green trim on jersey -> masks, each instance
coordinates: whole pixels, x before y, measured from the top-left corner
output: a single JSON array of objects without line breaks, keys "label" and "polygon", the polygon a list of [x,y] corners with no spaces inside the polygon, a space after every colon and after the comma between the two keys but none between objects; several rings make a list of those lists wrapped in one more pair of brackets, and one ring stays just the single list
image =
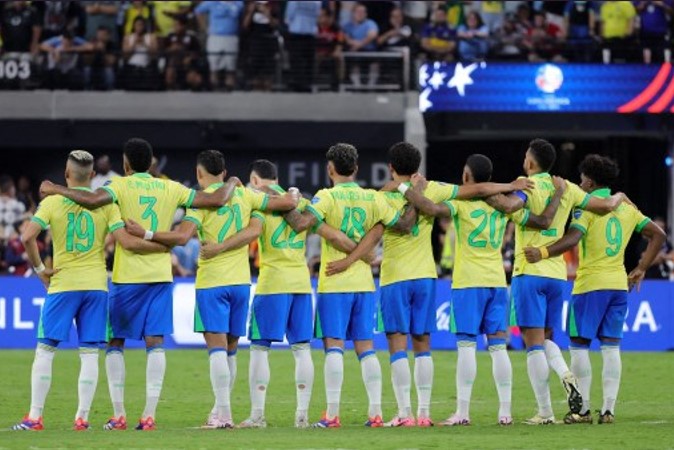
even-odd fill
[{"label": "green trim on jersey", "polygon": [[321,213],[314,209],[311,205],[307,205],[306,210],[307,212],[308,210],[311,214],[315,216],[318,221],[318,223],[320,223],[324,221],[324,217],[322,217]]},{"label": "green trim on jersey", "polygon": [[635,230],[639,233],[641,233],[644,227],[645,227],[651,222],[651,218],[647,218],[645,219],[635,227]]},{"label": "green trim on jersey", "polygon": [[43,220],[36,216],[31,217],[31,221],[38,224],[43,229],[41,230],[45,230],[49,228],[48,224],[43,221]]},{"label": "green trim on jersey", "polygon": [[187,216],[183,218],[183,221],[191,222],[195,224],[198,228],[200,231],[202,227],[202,226],[201,222],[196,218],[191,216]]},{"label": "green trim on jersey", "polygon": [[261,337],[255,314],[254,308],[251,308],[251,313],[250,334],[250,339],[253,340],[259,340],[262,338]]},{"label": "green trim on jersey", "polygon": [[263,214],[257,211],[253,211],[251,214],[251,219],[254,218],[259,220],[264,223],[265,222],[265,218]]},{"label": "green trim on jersey", "polygon": [[113,203],[118,203],[118,199],[117,196],[113,190],[108,186],[103,186],[99,188],[99,189],[103,190],[108,193],[111,197],[113,201]]},{"label": "green trim on jersey", "polygon": [[264,198],[259,210],[261,211],[265,211],[267,208],[269,201],[269,196],[268,194],[264,194]]},{"label": "green trim on jersey", "polygon": [[569,309],[569,332],[569,336],[572,337],[578,337],[578,333],[574,310],[573,303],[571,303]]},{"label": "green trim on jersey", "polygon": [[119,229],[124,228],[125,225],[124,222],[118,222],[114,224],[109,226],[108,231],[109,229],[109,233],[113,233],[115,231]]},{"label": "green trim on jersey", "polygon": [[335,187],[339,186],[348,188],[355,187],[361,187],[354,181],[351,182],[337,183],[333,186]]},{"label": "green trim on jersey", "polygon": [[194,200],[196,196],[196,192],[194,189],[190,189],[190,194],[187,201],[183,206],[187,208],[191,208]]},{"label": "green trim on jersey", "polygon": [[574,223],[570,225],[569,228],[575,228],[580,231],[584,235],[588,234],[587,233],[587,229],[581,225],[576,223]]},{"label": "green trim on jersey", "polygon": [[199,311],[198,304],[195,304],[194,321],[194,331],[196,332],[200,332],[202,333],[206,331],[202,321],[200,312]]},{"label": "green trim on jersey", "polygon": [[314,334],[316,339],[320,339],[324,337],[323,334],[320,318],[320,314],[319,314],[318,310],[316,310],[315,317],[315,323]]}]

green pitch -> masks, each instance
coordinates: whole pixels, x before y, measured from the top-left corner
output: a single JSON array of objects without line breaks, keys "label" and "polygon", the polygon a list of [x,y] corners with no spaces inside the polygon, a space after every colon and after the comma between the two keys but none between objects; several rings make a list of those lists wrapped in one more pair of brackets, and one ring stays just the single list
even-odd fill
[{"label": "green pitch", "polygon": [[[366,419],[367,400],[356,356],[351,352],[345,355],[345,380],[342,399],[342,430],[297,430],[293,428],[295,397],[293,381],[294,361],[289,351],[279,350],[271,353],[272,380],[269,388],[266,416],[270,427],[264,430],[200,430],[195,428],[202,424],[213,403],[206,352],[202,350],[167,351],[168,367],[157,419],[159,429],[155,432],[104,432],[101,427],[111,413],[102,353],[98,389],[90,419],[94,431],[77,433],[70,430],[77,403],[77,377],[80,362],[76,351],[62,351],[55,357],[52,389],[47,400],[44,432],[0,432],[0,448],[155,448],[228,448],[264,449],[273,448],[451,448],[670,448],[674,447],[674,398],[672,393],[673,353],[627,353],[623,355],[623,380],[614,425],[530,427],[519,423],[535,412],[535,403],[526,372],[526,356],[523,352],[511,353],[515,380],[513,393],[515,426],[503,429],[496,425],[497,398],[491,375],[491,362],[488,353],[478,353],[478,374],[474,389],[471,416],[473,426],[460,428],[404,429],[366,429],[361,425]],[[33,355],[31,351],[2,351],[0,355],[0,427],[4,429],[19,421],[28,409],[30,398],[30,371]],[[433,395],[432,415],[437,422],[445,418],[454,410],[455,394],[454,378],[456,354],[452,352],[435,352],[435,383]],[[126,351],[127,380],[126,399],[130,426],[134,423],[143,408],[145,396],[145,353],[141,351]],[[232,401],[236,422],[246,419],[249,410],[247,371],[248,350],[239,352],[238,377]],[[316,378],[311,413],[312,420],[318,419],[325,404],[323,385],[323,354],[315,351]],[[395,413],[395,402],[391,387],[387,354],[379,352],[384,376],[384,420],[389,419]],[[601,407],[601,357],[596,352],[593,356],[594,384],[592,395],[594,408]],[[562,387],[553,373],[551,383],[556,416],[560,420],[566,411]]]}]

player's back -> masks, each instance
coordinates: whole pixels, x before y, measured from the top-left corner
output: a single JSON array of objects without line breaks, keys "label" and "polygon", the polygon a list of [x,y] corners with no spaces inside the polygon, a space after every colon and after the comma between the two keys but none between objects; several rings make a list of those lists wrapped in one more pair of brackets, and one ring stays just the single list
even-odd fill
[{"label": "player's back", "polygon": [[[262,214],[254,213],[263,222],[262,233],[259,238],[260,260],[260,272],[256,289],[256,293],[261,294],[284,293],[311,293],[310,276],[305,257],[305,249],[307,232],[296,233],[284,219],[282,212],[269,212]],[[299,211],[304,211],[309,203],[306,199],[302,199],[298,206]],[[285,194],[285,190],[277,185],[268,186],[281,195]]]},{"label": "player's back", "polygon": [[[190,207],[195,195],[195,191],[171,180],[155,178],[146,173],[136,173],[129,176],[115,178],[108,184],[102,188],[108,192],[119,206],[123,219],[132,219],[153,232],[162,231],[170,231],[176,211],[179,207]],[[155,253],[140,255],[124,249],[117,243],[113,273],[113,282],[120,283],[147,283],[168,282],[172,281],[172,270],[170,253]]]},{"label": "player's back", "polygon": [[449,206],[452,215],[456,232],[455,245],[455,261],[452,282],[452,289],[480,287],[506,287],[506,281],[501,250],[505,231],[508,219],[504,214],[490,206],[482,200],[453,200],[445,203]]},{"label": "player's back", "polygon": [[105,240],[108,233],[124,226],[117,205],[109,205],[93,210],[88,210],[64,197],[57,195],[43,199],[33,219],[37,223],[44,229],[51,227],[54,255],[53,267],[61,270],[52,277],[49,289],[50,293],[69,291],[94,290],[108,291],[104,250]]},{"label": "player's back", "polygon": [[[624,264],[624,255],[631,236],[634,231],[640,232],[650,220],[635,207],[624,202],[614,211],[603,216],[578,209],[574,211],[571,227],[575,227],[583,232],[583,237],[579,246],[579,265],[573,291],[576,294],[597,290],[627,290],[627,276]],[[595,191],[594,195],[609,197],[610,192],[606,189]]]},{"label": "player's back", "polygon": [[[227,204],[216,210],[198,209],[189,210],[185,220],[194,222],[198,228],[200,239],[203,241],[221,243],[234,235],[248,226],[252,211],[265,208],[268,200],[266,194],[241,187],[237,187],[232,194],[232,199]],[[196,279],[196,289],[207,288],[227,285],[250,284],[250,268],[248,260],[248,247],[244,247],[221,253],[209,259],[200,258]],[[223,183],[215,183],[204,190],[208,193],[213,192],[223,186]]]}]

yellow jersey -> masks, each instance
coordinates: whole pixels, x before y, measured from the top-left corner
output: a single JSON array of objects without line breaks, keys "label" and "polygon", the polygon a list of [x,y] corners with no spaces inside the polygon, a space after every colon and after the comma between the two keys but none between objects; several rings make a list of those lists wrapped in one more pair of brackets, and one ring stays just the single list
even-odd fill
[{"label": "yellow jersey", "polygon": [[[399,211],[389,205],[383,194],[371,189],[364,189],[354,182],[336,184],[333,188],[323,189],[316,193],[311,203],[307,208],[318,220],[342,231],[355,242],[359,242],[374,225],[380,222],[387,227],[393,226],[399,219],[400,215]],[[361,260],[353,264],[345,271],[339,274],[328,277],[325,273],[328,263],[345,258],[346,254],[336,249],[325,240],[322,240],[321,251],[321,264],[319,276],[318,292],[323,293],[358,292],[373,292],[375,288],[370,266]]]},{"label": "yellow jersey", "polygon": [[[110,194],[114,202],[118,204],[123,219],[131,219],[153,232],[162,231],[170,231],[176,211],[179,207],[190,208],[196,192],[174,181],[156,178],[147,173],[134,173],[133,175],[113,178],[109,183],[101,188]],[[116,283],[148,283],[169,282],[173,280],[170,252],[140,255],[126,250],[116,244],[112,281]]]},{"label": "yellow jersey", "polygon": [[69,291],[97,290],[108,291],[108,279],[104,253],[105,239],[107,234],[124,227],[119,208],[115,205],[109,205],[90,211],[62,196],[57,195],[43,199],[32,220],[44,230],[51,228],[54,253],[54,267],[61,270],[52,277],[48,293],[55,293]]},{"label": "yellow jersey", "polygon": [[171,17],[165,14],[165,12],[172,13],[176,13],[183,7],[188,7],[192,4],[190,1],[171,0],[167,1],[151,1],[150,3],[154,10],[154,17],[157,27],[157,36],[165,38],[174,30],[174,19]]},{"label": "yellow jersey", "polygon": [[484,200],[475,200],[455,200],[444,202],[449,208],[452,216],[456,234],[455,243],[455,259],[452,280],[452,289],[471,288],[507,287],[501,250],[505,231],[508,220],[507,216],[488,205]]},{"label": "yellow jersey", "polygon": [[[230,202],[217,210],[195,209],[189,210],[184,220],[192,222],[197,226],[201,241],[215,242],[220,243],[248,226],[252,212],[256,210],[265,211],[269,199],[266,194],[238,186],[234,191]],[[248,246],[221,253],[210,259],[199,259],[195,285],[196,289],[203,289],[215,287],[245,284],[250,284],[250,269],[248,257]],[[222,187],[225,183],[217,183],[208,187],[205,192],[210,193]]]},{"label": "yellow jersey", "polygon": [[[590,212],[577,209],[573,212],[573,219],[570,226],[579,230],[583,233],[579,251],[579,264],[572,294],[579,294],[599,290],[628,290],[627,274],[624,265],[624,253],[631,236],[634,231],[640,232],[651,220],[632,205],[623,202],[614,212],[602,216]],[[606,198],[611,195],[609,189],[598,189],[591,194],[601,198]]]},{"label": "yellow jersey", "polygon": [[[263,222],[262,233],[259,238],[260,260],[260,272],[256,288],[256,294],[303,293],[311,293],[310,275],[305,257],[305,247],[307,232],[296,233],[284,219],[282,212],[269,212],[264,214],[253,213]],[[304,211],[309,203],[306,199],[301,199],[297,209]],[[278,185],[268,186],[282,195],[286,192]]]},{"label": "yellow jersey", "polygon": [[[386,230],[383,237],[383,258],[381,268],[380,285],[384,286],[401,281],[425,278],[437,278],[437,272],[433,254],[431,234],[435,217],[420,215],[410,234],[403,235],[390,230]],[[435,203],[438,203],[455,198],[458,192],[458,186],[431,181],[424,192],[425,196]],[[402,194],[396,191],[382,193],[387,201],[394,209],[401,211],[408,202]]]},{"label": "yellow jersey", "polygon": [[567,276],[566,265],[562,255],[531,264],[527,262],[524,253],[525,247],[540,247],[547,246],[557,241],[563,235],[569,215],[574,208],[584,209],[591,197],[577,185],[566,180],[567,186],[549,230],[542,230],[527,228],[526,224],[530,213],[541,215],[556,191],[551,176],[547,173],[539,173],[528,178],[535,183],[534,189],[526,191],[528,197],[525,208],[511,215],[512,220],[517,224],[515,234],[515,260],[513,272],[513,276],[524,275],[531,275],[566,280]]}]

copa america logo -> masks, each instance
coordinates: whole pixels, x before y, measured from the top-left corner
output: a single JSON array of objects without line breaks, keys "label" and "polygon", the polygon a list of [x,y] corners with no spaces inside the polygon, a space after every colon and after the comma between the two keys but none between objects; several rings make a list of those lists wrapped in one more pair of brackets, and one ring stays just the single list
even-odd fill
[{"label": "copa america logo", "polygon": [[558,66],[551,64],[544,64],[538,68],[535,80],[536,85],[540,91],[551,95],[561,88],[564,79],[562,70]]}]

